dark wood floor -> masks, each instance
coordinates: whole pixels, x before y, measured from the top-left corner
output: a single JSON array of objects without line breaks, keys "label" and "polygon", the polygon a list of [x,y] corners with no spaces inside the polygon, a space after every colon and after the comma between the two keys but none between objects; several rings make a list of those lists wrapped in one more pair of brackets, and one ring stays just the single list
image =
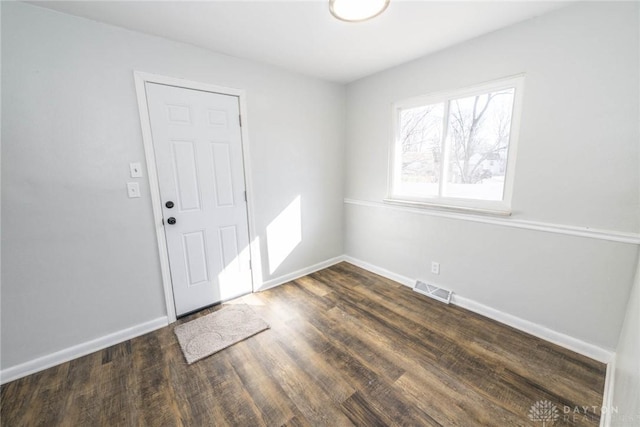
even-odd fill
[{"label": "dark wood floor", "polygon": [[[270,329],[190,366],[185,363],[171,326],[10,383],[1,387],[1,421],[3,426],[192,426],[223,425],[250,426],[344,426],[348,425],[459,426],[493,425],[498,426],[543,425],[528,418],[530,408],[538,401],[551,401],[559,410],[555,425],[598,425],[600,415],[591,411],[574,414],[574,406],[601,406],[606,366],[465,310],[428,299],[396,283],[345,263],[340,264],[273,289],[236,300],[251,305],[255,312],[270,324]],[[215,307],[179,321],[183,322],[219,309]],[[564,416],[564,405],[572,408],[571,416]]]}]

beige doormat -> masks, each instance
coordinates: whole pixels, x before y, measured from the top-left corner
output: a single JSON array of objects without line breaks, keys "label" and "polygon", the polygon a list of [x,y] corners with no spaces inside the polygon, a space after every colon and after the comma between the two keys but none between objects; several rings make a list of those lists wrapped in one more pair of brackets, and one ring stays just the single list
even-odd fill
[{"label": "beige doormat", "polygon": [[269,328],[268,324],[258,317],[246,304],[226,306],[215,312],[202,317],[177,326],[174,330],[188,364],[192,363],[219,351]]}]

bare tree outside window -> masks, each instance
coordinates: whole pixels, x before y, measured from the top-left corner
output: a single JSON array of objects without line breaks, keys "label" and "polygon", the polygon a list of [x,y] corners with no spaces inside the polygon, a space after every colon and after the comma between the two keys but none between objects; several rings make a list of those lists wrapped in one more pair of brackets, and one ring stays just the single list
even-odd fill
[{"label": "bare tree outside window", "polygon": [[514,90],[510,89],[450,101],[448,137],[449,141],[449,165],[444,196],[467,198],[477,198],[489,200],[501,200],[507,162]]},{"label": "bare tree outside window", "polygon": [[[522,78],[504,79],[512,83],[495,84],[491,83],[480,86],[468,95],[457,94],[425,97],[426,102],[422,105],[414,99],[407,102],[405,108],[400,102],[396,108],[397,117],[396,140],[392,186],[392,193],[396,198],[414,200],[443,200],[445,204],[468,200],[477,200],[485,202],[504,202],[509,160],[512,141],[512,125],[516,100],[516,88],[522,84]],[[499,206],[509,205],[510,193],[507,202]]]}]

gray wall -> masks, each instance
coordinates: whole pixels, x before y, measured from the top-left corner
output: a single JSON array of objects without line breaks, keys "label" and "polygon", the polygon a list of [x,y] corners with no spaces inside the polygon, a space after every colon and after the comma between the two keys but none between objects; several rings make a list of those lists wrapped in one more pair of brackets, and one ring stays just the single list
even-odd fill
[{"label": "gray wall", "polygon": [[[433,281],[486,305],[604,347],[615,348],[636,265],[637,246],[354,205],[343,207],[342,197],[379,202],[386,194],[388,138],[392,102],[439,90],[457,88],[525,71],[527,78],[513,205],[513,218],[632,232],[640,231],[638,147],[638,5],[630,3],[576,5],[488,35],[348,85],[346,108],[344,87],[188,46],[19,3],[2,3],[2,274],[1,325],[3,369],[165,315],[158,258],[147,181],[142,178],[142,199],[127,199],[128,162],[144,160],[132,72],[137,70],[246,89],[257,231],[261,241],[263,279],[267,281],[344,253],[404,275]],[[281,266],[269,275],[265,228],[299,194],[302,200],[303,240]],[[431,260],[442,262],[440,277],[428,273]]]},{"label": "gray wall", "polygon": [[[2,300],[1,305],[2,369],[166,315],[147,176],[140,180],[143,198],[127,199],[128,162],[145,161],[132,71],[142,71],[242,89],[247,92],[255,223],[261,243],[263,280],[269,280],[342,254],[342,210],[344,110],[344,87],[196,48],[15,2],[2,3]],[[302,241],[274,273],[269,275],[265,230],[268,224],[299,194],[302,202]]]},{"label": "gray wall", "polygon": [[[514,219],[637,233],[640,229],[638,100],[639,84],[638,3],[617,2],[605,4],[586,1],[473,40],[361,80],[347,86],[346,198],[380,203],[387,193],[388,142],[391,134],[391,103],[435,91],[459,88],[520,73],[526,73],[522,118],[512,206]],[[458,294],[507,313],[606,348],[615,349],[634,273],[638,248],[633,245],[428,216],[376,207],[347,204],[345,208],[346,254],[408,277],[419,278],[451,288]],[[430,261],[441,262],[441,275],[430,274]]]},{"label": "gray wall", "polygon": [[611,426],[631,426],[640,424],[640,258],[639,260],[635,280],[629,300],[616,354],[616,368],[612,406],[618,409],[617,413],[612,413]]}]

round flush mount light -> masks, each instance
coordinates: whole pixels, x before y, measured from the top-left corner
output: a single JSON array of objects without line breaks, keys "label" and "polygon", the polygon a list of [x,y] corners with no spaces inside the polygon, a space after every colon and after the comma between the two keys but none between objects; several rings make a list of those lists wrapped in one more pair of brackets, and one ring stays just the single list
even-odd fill
[{"label": "round flush mount light", "polygon": [[383,12],[387,7],[390,1],[391,0],[329,0],[329,6],[331,14],[338,19],[349,22],[359,22],[367,20],[377,16]]}]

